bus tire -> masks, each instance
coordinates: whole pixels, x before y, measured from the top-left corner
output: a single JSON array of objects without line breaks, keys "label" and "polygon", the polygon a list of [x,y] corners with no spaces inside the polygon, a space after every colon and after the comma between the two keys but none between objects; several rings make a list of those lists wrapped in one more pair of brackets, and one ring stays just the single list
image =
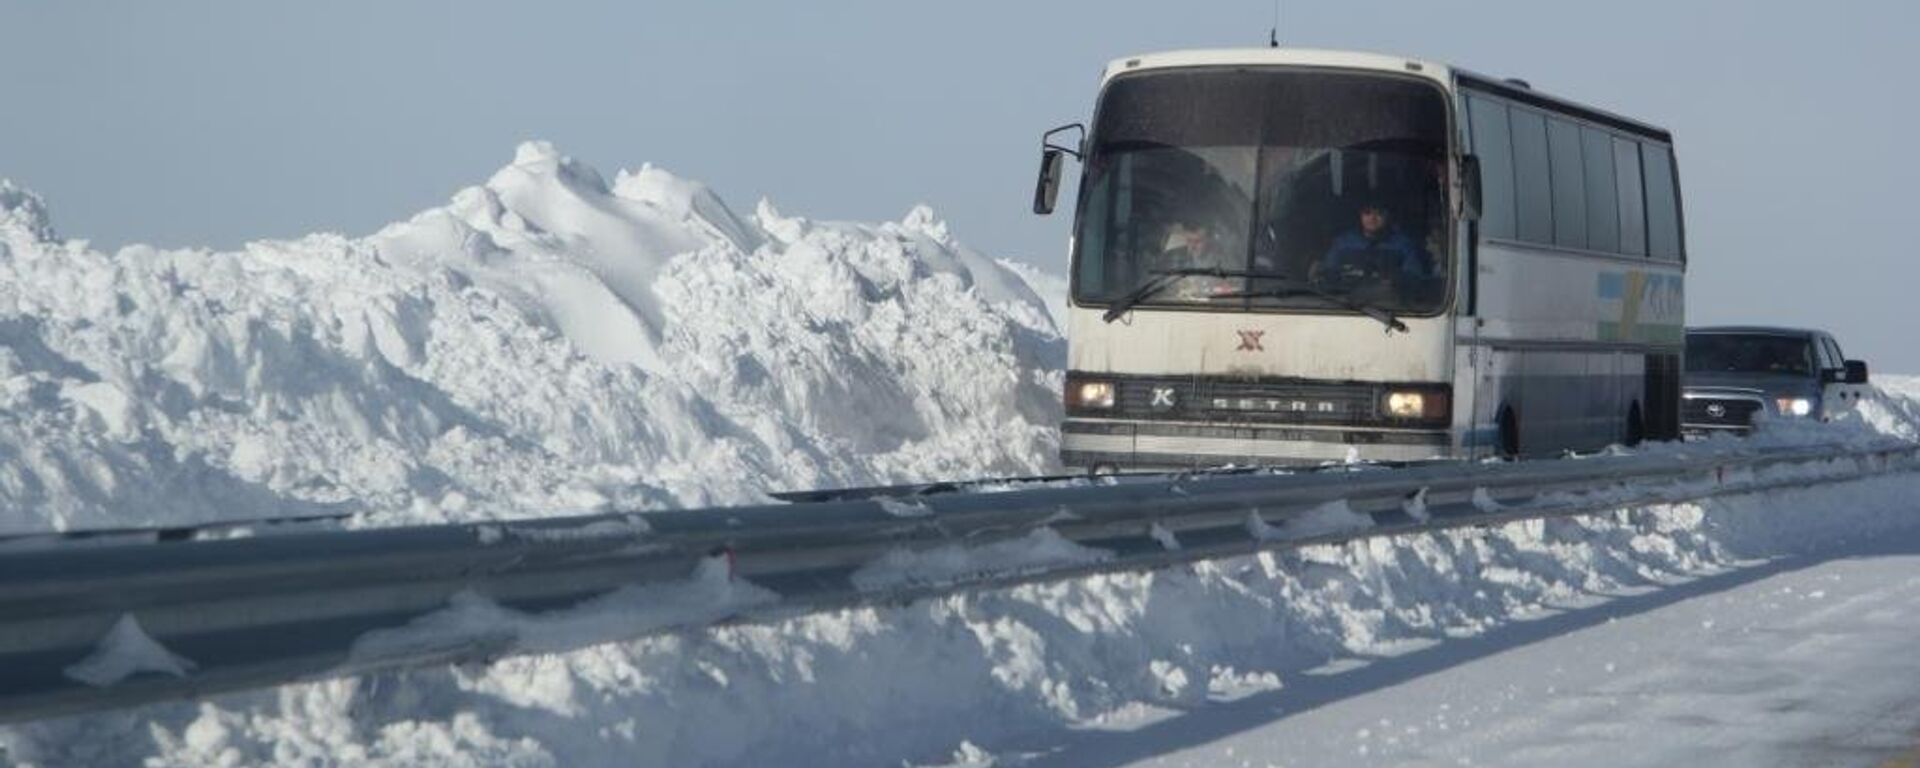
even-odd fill
[{"label": "bus tire", "polygon": [[1643,443],[1646,436],[1645,423],[1639,402],[1633,402],[1630,407],[1627,416],[1624,443],[1627,447],[1637,447]]},{"label": "bus tire", "polygon": [[1509,460],[1517,460],[1520,455],[1520,446],[1518,424],[1517,418],[1510,407],[1504,407],[1497,418],[1497,440],[1496,449],[1498,457]]}]

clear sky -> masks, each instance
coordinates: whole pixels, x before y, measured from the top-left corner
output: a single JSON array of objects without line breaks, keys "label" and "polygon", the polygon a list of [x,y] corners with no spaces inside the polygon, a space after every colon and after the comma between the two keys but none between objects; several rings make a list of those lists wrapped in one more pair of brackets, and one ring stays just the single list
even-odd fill
[{"label": "clear sky", "polygon": [[[1068,217],[1037,218],[1026,212],[1041,130],[1086,118],[1100,67],[1109,59],[1144,50],[1264,44],[1272,1],[1166,2],[647,2],[505,4],[474,2],[0,2],[0,174],[47,197],[60,233],[110,247],[132,242],[222,247],[321,230],[363,234],[444,200],[508,162],[517,141],[541,137],[606,173],[648,161],[711,185],[739,209],[765,195],[790,214],[839,219],[897,219],[916,203],[931,203],[976,248],[1062,270]],[[1690,322],[1808,323],[1837,331],[1847,352],[1883,371],[1920,372],[1920,348],[1908,330],[1920,268],[1914,136],[1920,105],[1907,75],[1920,40],[1920,3],[1897,0],[1848,3],[1486,0],[1471,3],[1283,0],[1283,44],[1374,50],[1447,61],[1638,117],[1674,130],[1688,215]]]}]

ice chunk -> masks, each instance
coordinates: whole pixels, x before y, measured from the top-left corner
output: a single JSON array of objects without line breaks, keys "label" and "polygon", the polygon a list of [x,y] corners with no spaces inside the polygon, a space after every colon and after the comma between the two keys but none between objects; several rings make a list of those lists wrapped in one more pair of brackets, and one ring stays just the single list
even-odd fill
[{"label": "ice chunk", "polygon": [[1403,501],[1402,508],[1404,512],[1418,522],[1423,523],[1429,521],[1431,517],[1427,504],[1428,489],[1423,487],[1410,497]]},{"label": "ice chunk", "polygon": [[1284,529],[1289,536],[1308,537],[1347,532],[1373,527],[1372,517],[1355,512],[1344,499],[1337,499],[1317,506],[1300,515],[1287,518],[1284,522]]},{"label": "ice chunk", "polygon": [[924,503],[910,500],[905,501],[889,497],[876,497],[875,501],[884,511],[893,516],[904,518],[913,518],[932,516],[935,512]]},{"label": "ice chunk", "polygon": [[1498,512],[1505,509],[1504,505],[1492,498],[1490,494],[1485,487],[1476,487],[1473,492],[1471,500],[1472,505],[1481,512],[1490,513]]},{"label": "ice chunk", "polygon": [[1249,512],[1246,522],[1246,527],[1249,535],[1258,541],[1265,541],[1280,538],[1279,529],[1266,522],[1262,517],[1258,509],[1254,509]]},{"label": "ice chunk", "polygon": [[121,616],[99,642],[93,654],[63,670],[67,677],[97,687],[109,687],[132,675],[142,672],[162,673],[184,678],[197,667],[194,662],[170,651],[147,634],[133,614],[129,613]]},{"label": "ice chunk", "polygon": [[1176,551],[1181,549],[1181,545],[1173,532],[1156,522],[1149,527],[1149,535],[1165,549],[1169,551]]}]

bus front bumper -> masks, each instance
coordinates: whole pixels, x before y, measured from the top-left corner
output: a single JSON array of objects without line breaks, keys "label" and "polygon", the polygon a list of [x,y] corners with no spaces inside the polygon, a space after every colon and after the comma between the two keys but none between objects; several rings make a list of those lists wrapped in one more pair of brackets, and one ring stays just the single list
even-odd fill
[{"label": "bus front bumper", "polygon": [[1349,427],[1327,428],[1207,423],[1069,419],[1062,424],[1061,460],[1067,467],[1086,470],[1181,469],[1225,466],[1301,466],[1356,459],[1366,461],[1412,461],[1456,456],[1453,439],[1447,429],[1390,429]]}]

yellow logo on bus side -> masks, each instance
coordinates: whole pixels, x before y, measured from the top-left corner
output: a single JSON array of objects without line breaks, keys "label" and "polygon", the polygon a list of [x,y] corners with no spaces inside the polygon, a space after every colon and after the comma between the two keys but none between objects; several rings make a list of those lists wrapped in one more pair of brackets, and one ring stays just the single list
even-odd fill
[{"label": "yellow logo on bus side", "polygon": [[1674,275],[1662,275],[1635,270],[1622,273],[1600,273],[1596,292],[1601,300],[1619,300],[1620,308],[1618,321],[1603,321],[1598,324],[1597,334],[1601,340],[1626,341],[1678,341],[1683,333],[1681,326],[1682,308],[1682,278]]}]

